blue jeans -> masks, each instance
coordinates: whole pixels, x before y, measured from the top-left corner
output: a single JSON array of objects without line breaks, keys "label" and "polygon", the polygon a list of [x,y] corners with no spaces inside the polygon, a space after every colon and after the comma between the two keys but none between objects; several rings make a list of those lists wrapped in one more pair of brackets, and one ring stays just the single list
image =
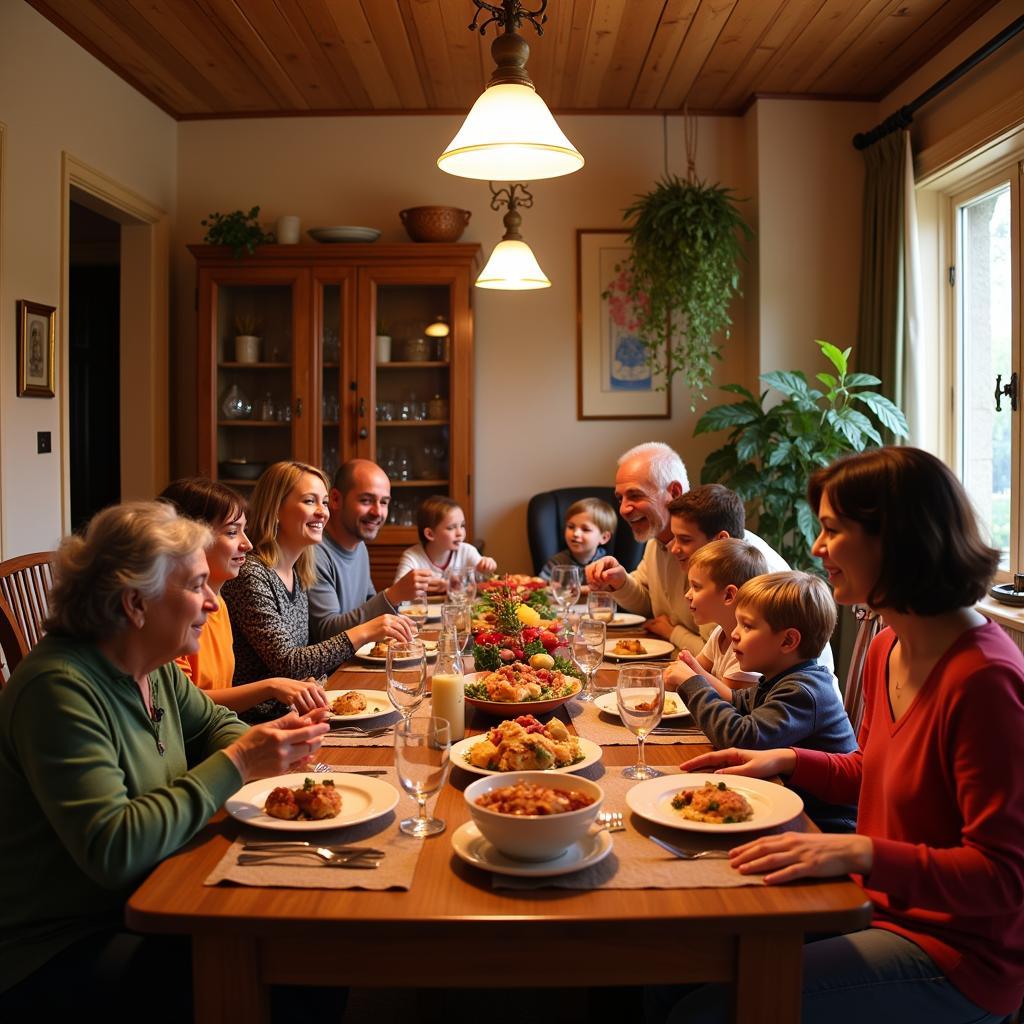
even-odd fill
[{"label": "blue jeans", "polygon": [[[883,929],[873,928],[808,943],[804,946],[802,1024],[905,1024],[910,1021],[926,1021],[930,1024],[998,1024],[1006,1015],[989,1013],[969,1001],[946,978],[922,949],[910,941]],[[697,987],[655,988],[646,990],[648,1020],[676,1024],[722,1024],[732,1019],[732,988],[726,985],[710,984]]]}]

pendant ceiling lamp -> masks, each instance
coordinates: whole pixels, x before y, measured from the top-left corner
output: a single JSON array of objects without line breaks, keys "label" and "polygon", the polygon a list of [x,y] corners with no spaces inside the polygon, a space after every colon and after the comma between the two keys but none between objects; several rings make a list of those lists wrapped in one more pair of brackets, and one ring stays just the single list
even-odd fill
[{"label": "pendant ceiling lamp", "polygon": [[517,208],[521,207],[530,208],[533,204],[532,194],[522,184],[510,184],[507,188],[497,189],[491,184],[491,208],[497,210],[507,205],[507,211],[503,219],[505,230],[502,240],[495,246],[485,266],[475,282],[478,287],[502,290],[526,290],[550,287],[551,283],[540,267],[531,249],[523,240],[519,230],[522,220]]},{"label": "pendant ceiling lamp", "polygon": [[[530,47],[517,31],[523,19],[527,19],[541,36],[548,0],[541,0],[537,11],[524,11],[520,0],[502,0],[500,5],[473,0],[478,9],[469,28],[482,34],[492,21],[502,28],[490,48],[496,67],[484,92],[476,101],[459,131],[437,161],[438,168],[457,176],[485,180],[538,180],[572,173],[583,167],[584,159],[560,129],[543,100],[536,92],[526,70]],[[490,15],[478,28],[477,21],[482,13]]]}]

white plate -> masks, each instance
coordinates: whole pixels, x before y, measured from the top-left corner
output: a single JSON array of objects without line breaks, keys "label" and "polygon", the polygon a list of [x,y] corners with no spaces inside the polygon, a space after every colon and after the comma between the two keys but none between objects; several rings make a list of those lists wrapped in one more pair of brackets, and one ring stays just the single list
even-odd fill
[{"label": "white plate", "polygon": [[[646,618],[642,615],[617,610],[610,621],[604,620],[608,628],[616,629],[621,628],[627,628],[640,625],[646,621]],[[588,616],[588,611],[587,604],[584,602],[574,606],[572,612],[581,616]]]},{"label": "white plate", "polygon": [[[803,811],[803,801],[797,794],[781,785],[760,779],[731,775],[691,773],[669,775],[639,783],[626,791],[626,802],[630,809],[640,817],[652,822],[694,832],[721,833],[743,832],[771,828],[793,820]],[[717,784],[721,782],[745,796],[753,808],[753,817],[748,822],[717,824],[689,820],[671,806],[671,800],[680,790],[700,787],[707,781]]]},{"label": "white plate", "polygon": [[[368,642],[355,651],[355,656],[370,664],[374,664],[384,666],[387,660],[386,657],[371,656],[369,652],[376,646],[376,642]],[[437,641],[422,641],[424,645],[426,655],[428,660],[437,656]]]},{"label": "white plate", "polygon": [[[595,698],[594,705],[602,711],[620,718],[616,691],[612,690]],[[674,694],[665,694],[666,709],[672,701],[682,709],[671,713],[667,711],[663,713],[661,721],[682,718],[689,714],[688,710],[683,702]]]},{"label": "white plate", "polygon": [[[341,773],[308,773],[297,773],[255,781],[244,786],[226,802],[225,807],[228,813],[242,823],[260,828],[296,832],[327,831],[372,820],[391,811],[398,804],[399,792],[394,786],[377,778]],[[342,796],[342,809],[338,816],[326,819],[289,821],[272,817],[263,811],[267,797],[272,790],[280,786],[295,788],[302,785],[307,776],[319,782],[331,779]]]},{"label": "white plate", "polygon": [[618,640],[606,640],[605,651],[606,658],[614,660],[642,660],[661,657],[674,651],[674,646],[671,642],[660,639],[643,637],[638,639],[645,649],[645,654],[623,654],[613,652]]},{"label": "white plate", "polygon": [[[438,604],[429,604],[428,602],[427,607],[426,621],[431,622],[440,622],[442,617],[442,605]],[[408,603],[404,603],[399,606],[398,611],[400,614],[409,615],[408,607]]]},{"label": "white plate", "polygon": [[386,692],[382,690],[359,690],[339,689],[324,692],[331,703],[344,693],[353,692],[361,694],[367,701],[367,710],[353,714],[343,715],[331,712],[329,720],[340,722],[356,722],[379,717],[390,714],[396,710],[389,701]]},{"label": "white plate", "polygon": [[[451,764],[474,774],[487,775],[501,775],[506,773],[488,769],[480,768],[470,764],[464,757],[473,745],[486,739],[486,732],[471,737],[467,737],[452,745],[450,755]],[[552,773],[569,774],[579,771],[602,760],[602,747],[592,741],[580,737],[579,742],[584,758],[578,763],[558,768],[546,769]]]},{"label": "white plate", "polygon": [[347,242],[375,242],[380,236],[381,232],[374,228],[355,226],[334,226],[308,229],[307,234],[316,241],[328,243]]},{"label": "white plate", "polygon": [[482,836],[474,822],[470,821],[460,826],[453,834],[451,839],[453,850],[460,859],[473,866],[500,874],[528,877],[550,877],[574,872],[598,863],[612,851],[613,839],[606,829],[590,834],[571,846],[560,856],[552,860],[540,862],[528,862],[511,858],[500,852]]}]

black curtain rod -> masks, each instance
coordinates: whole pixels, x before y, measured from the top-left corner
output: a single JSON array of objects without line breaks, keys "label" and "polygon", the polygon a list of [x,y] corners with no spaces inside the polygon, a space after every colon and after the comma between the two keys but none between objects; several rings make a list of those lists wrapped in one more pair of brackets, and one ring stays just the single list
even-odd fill
[{"label": "black curtain rod", "polygon": [[1024,16],[1020,16],[956,67],[910,103],[902,107],[869,131],[855,134],[852,141],[856,149],[863,150],[894,131],[907,127],[912,123],[914,114],[922,107],[999,49],[1002,45],[1024,30]]}]

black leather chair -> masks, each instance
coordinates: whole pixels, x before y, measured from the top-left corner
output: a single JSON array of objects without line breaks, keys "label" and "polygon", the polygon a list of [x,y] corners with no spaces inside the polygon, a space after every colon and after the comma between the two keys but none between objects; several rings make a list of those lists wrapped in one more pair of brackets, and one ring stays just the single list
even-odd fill
[{"label": "black leather chair", "polygon": [[[600,498],[617,509],[613,488],[605,486],[591,487],[567,487],[534,495],[528,503],[527,516],[528,539],[534,572],[538,573],[550,558],[566,547],[563,535],[567,510],[574,502],[587,497]],[[638,565],[643,553],[644,546],[636,541],[628,524],[619,517],[616,528],[606,550],[630,571]]]}]

